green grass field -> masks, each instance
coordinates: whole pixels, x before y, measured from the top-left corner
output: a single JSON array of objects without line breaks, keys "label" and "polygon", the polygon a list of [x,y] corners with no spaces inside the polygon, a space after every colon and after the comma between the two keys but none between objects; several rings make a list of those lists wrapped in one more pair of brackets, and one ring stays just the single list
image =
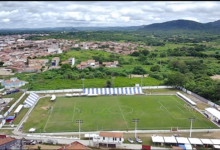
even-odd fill
[{"label": "green grass field", "polygon": [[[76,120],[81,120],[85,121],[81,125],[81,131],[93,131],[134,130],[135,126],[131,119],[141,119],[137,124],[137,130],[160,130],[165,129],[169,130],[173,127],[177,127],[180,129],[190,129],[190,123],[187,118],[193,117],[197,119],[193,124],[193,129],[197,129],[202,128],[207,129],[211,127],[213,128],[217,128],[215,125],[199,113],[188,109],[184,106],[186,103],[174,95],[161,95],[141,96],[135,95],[133,96],[109,96],[87,97],[59,97],[52,103],[49,98],[41,98],[29,116],[28,120],[23,124],[24,128],[24,132],[28,132],[29,129],[33,127],[36,128],[36,132],[76,132],[79,130],[79,126],[76,122]],[[53,111],[50,113],[50,106],[53,106]]]}]

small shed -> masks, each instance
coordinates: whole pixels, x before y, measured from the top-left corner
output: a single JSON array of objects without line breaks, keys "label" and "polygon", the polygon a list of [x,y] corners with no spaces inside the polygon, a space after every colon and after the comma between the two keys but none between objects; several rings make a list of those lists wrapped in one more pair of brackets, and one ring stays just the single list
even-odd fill
[{"label": "small shed", "polygon": [[36,129],[35,128],[31,128],[30,127],[29,132],[33,132],[31,133],[35,132]]},{"label": "small shed", "polygon": [[15,116],[9,116],[6,118],[6,122],[10,122],[14,120],[15,118]]},{"label": "small shed", "polygon": [[53,94],[50,100],[53,101],[56,99],[56,96],[54,95]]}]

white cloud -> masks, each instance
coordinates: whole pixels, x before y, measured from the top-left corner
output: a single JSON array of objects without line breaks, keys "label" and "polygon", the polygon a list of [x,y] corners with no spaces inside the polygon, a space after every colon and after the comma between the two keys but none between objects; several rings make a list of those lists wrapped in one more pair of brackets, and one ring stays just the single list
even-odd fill
[{"label": "white cloud", "polygon": [[[58,1],[29,1],[25,2],[19,1],[2,1],[0,4],[0,22],[2,22],[2,28],[6,27],[10,28],[25,27],[39,27],[80,26],[136,26],[145,24],[146,25],[154,23],[164,22],[179,19],[184,19],[197,21],[203,23],[215,21],[220,19],[220,2],[216,1],[206,1],[202,2],[188,1],[164,1],[166,2],[160,1],[156,2],[150,1],[104,1]],[[7,22],[7,26],[3,25]]]},{"label": "white cloud", "polygon": [[9,22],[11,20],[7,18],[8,19],[4,19],[1,21],[5,22]]}]

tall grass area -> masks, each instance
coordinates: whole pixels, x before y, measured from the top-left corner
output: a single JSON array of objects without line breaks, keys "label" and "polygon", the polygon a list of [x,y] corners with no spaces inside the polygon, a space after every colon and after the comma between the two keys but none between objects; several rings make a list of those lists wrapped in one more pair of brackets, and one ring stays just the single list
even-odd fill
[{"label": "tall grass area", "polygon": [[[83,88],[83,85],[82,80],[61,79],[51,80],[42,80],[44,79],[36,81],[36,84],[33,84],[33,89],[36,90],[48,90],[67,89],[78,89]],[[115,77],[114,82],[111,78],[105,79],[96,79],[98,78],[90,79],[85,79],[84,82],[84,88],[101,88],[106,86],[106,82],[107,80],[111,80],[112,82],[112,87],[132,87],[136,85],[134,84],[141,84],[141,78],[133,78],[119,77]],[[143,78],[142,83],[143,86],[157,86],[163,83],[164,82],[150,77],[145,77],[147,78]]]},{"label": "tall grass area", "polygon": [[[77,132],[79,127],[75,120],[83,120],[84,122],[81,126],[81,132],[92,131],[112,131],[121,130],[125,131],[130,130],[134,130],[135,126],[131,119],[140,119],[137,128],[139,130],[169,130],[173,127],[177,127],[180,129],[190,129],[190,123],[187,119],[191,117],[196,118],[196,120],[193,124],[193,129],[200,129],[219,128],[199,113],[185,107],[186,103],[174,95],[155,95],[141,96],[135,95],[133,96],[109,96],[87,97],[59,97],[52,103],[49,98],[44,98],[40,99],[24,124],[24,131],[27,132],[31,128],[36,128],[36,132]],[[53,108],[51,111],[51,105]]]}]

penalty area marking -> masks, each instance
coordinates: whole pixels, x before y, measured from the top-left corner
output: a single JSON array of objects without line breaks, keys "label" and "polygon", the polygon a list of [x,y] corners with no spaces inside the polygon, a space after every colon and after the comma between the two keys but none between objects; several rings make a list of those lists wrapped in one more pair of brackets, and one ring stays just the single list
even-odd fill
[{"label": "penalty area marking", "polygon": [[175,119],[189,119],[187,118],[177,118],[168,110],[167,109],[163,104],[162,105],[159,101],[157,102],[161,104],[161,106],[163,106],[170,115]]}]

